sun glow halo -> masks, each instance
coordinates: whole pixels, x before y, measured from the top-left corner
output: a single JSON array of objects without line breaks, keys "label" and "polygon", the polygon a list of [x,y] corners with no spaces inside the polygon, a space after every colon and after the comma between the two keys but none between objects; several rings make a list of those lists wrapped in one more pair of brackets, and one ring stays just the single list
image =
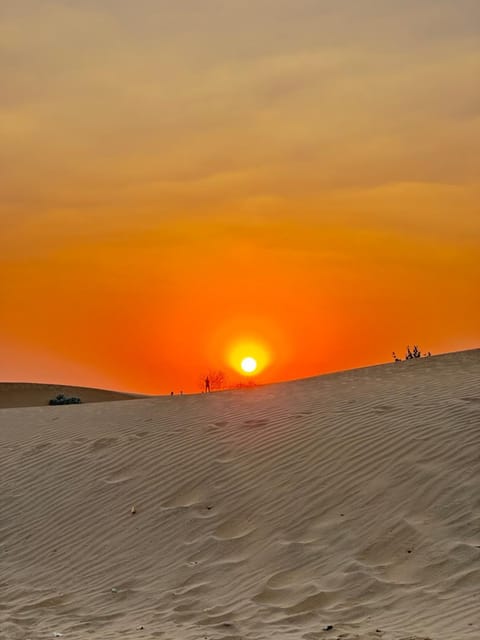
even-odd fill
[{"label": "sun glow halo", "polygon": [[241,367],[243,371],[244,372],[248,374],[254,373],[257,368],[257,362],[254,358],[249,356],[244,358],[241,363]]},{"label": "sun glow halo", "polygon": [[232,369],[245,376],[255,376],[261,374],[269,364],[271,360],[270,353],[262,343],[256,340],[247,338],[239,341],[233,344],[228,351],[228,361]]}]

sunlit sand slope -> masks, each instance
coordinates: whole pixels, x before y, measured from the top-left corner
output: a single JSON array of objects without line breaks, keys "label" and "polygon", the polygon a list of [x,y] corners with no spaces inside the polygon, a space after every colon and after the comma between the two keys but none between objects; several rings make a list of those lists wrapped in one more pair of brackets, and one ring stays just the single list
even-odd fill
[{"label": "sunlit sand slope", "polygon": [[65,639],[173,639],[384,639],[478,640],[480,636],[480,354],[479,350],[360,370],[250,390],[203,395],[72,406],[0,410],[2,489],[0,495],[0,638],[38,640],[62,633]]},{"label": "sunlit sand slope", "polygon": [[76,387],[61,385],[26,383],[17,383],[5,382],[0,384],[0,408],[39,406],[48,405],[48,401],[60,394],[67,396],[79,397],[82,402],[99,402],[130,399],[138,396],[106,390],[80,387]]}]

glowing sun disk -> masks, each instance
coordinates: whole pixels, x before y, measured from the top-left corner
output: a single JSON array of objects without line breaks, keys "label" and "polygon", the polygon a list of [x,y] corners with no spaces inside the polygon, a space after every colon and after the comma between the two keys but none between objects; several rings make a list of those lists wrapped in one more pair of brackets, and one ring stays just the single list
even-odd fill
[{"label": "glowing sun disk", "polygon": [[242,370],[246,373],[252,373],[256,370],[257,366],[257,364],[256,360],[252,357],[246,357],[241,361],[241,366]]},{"label": "glowing sun disk", "polygon": [[233,370],[245,376],[254,376],[261,374],[269,364],[271,360],[270,354],[261,341],[247,337],[239,340],[230,347],[228,351],[228,362]]}]

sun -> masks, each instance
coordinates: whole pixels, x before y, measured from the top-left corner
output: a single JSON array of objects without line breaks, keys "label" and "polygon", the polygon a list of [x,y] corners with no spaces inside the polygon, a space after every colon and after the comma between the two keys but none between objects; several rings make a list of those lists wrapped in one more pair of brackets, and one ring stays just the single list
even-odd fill
[{"label": "sun", "polygon": [[240,338],[229,347],[227,354],[227,361],[232,369],[244,376],[250,377],[260,375],[270,363],[271,359],[271,354],[263,342],[257,339],[248,337]]},{"label": "sun", "polygon": [[248,356],[250,357],[245,357],[241,362],[241,368],[245,373],[249,374],[254,373],[257,368],[257,362],[254,357]]}]

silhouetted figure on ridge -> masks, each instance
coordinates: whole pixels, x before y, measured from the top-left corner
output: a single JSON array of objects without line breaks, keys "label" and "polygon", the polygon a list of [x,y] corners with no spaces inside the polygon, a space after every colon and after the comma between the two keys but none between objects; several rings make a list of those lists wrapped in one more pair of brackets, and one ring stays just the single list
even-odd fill
[{"label": "silhouetted figure on ridge", "polygon": [[208,375],[205,379],[205,393],[209,392],[211,391],[210,386],[210,381]]}]

